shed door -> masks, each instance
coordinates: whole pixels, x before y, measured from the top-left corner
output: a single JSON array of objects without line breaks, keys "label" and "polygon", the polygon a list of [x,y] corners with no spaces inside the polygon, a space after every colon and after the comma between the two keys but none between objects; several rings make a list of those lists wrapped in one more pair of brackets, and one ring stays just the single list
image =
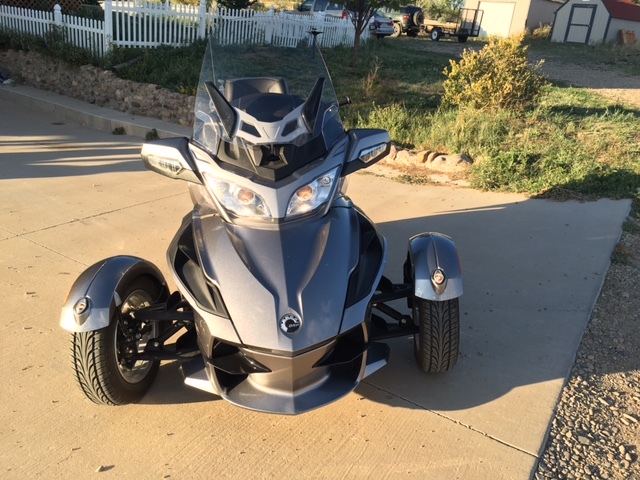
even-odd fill
[{"label": "shed door", "polygon": [[565,42],[580,43],[584,44],[588,43],[596,11],[596,5],[572,5],[572,7],[564,40]]},{"label": "shed door", "polygon": [[495,35],[503,37],[509,37],[512,20],[515,7],[515,3],[489,2],[482,1],[477,8],[484,11],[480,28],[480,36],[486,36]]}]

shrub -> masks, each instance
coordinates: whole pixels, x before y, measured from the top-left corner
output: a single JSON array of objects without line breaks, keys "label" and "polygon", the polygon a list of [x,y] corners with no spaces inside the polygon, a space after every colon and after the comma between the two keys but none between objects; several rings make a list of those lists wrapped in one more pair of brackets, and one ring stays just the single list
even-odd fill
[{"label": "shrub", "polygon": [[153,128],[145,134],[145,139],[146,141],[150,141],[154,140],[159,139],[159,136],[157,130],[154,128]]},{"label": "shrub", "polygon": [[0,48],[9,48],[17,50],[32,51],[42,52],[46,50],[46,46],[43,39],[35,35],[27,34],[17,31],[8,29],[0,31]]},{"label": "shrub", "polygon": [[95,59],[91,51],[76,46],[69,42],[65,31],[58,27],[54,26],[44,35],[45,53],[53,57],[58,58],[71,65],[78,66],[92,63]]},{"label": "shrub", "polygon": [[542,88],[547,82],[545,77],[539,73],[542,61],[532,66],[527,62],[527,46],[523,45],[524,35],[505,39],[493,37],[481,51],[466,49],[459,62],[450,61],[450,66],[445,69],[444,73],[447,78],[443,84],[445,92],[442,101],[442,107],[458,106],[492,110],[505,109],[523,110],[532,107],[539,98]]},{"label": "shrub", "polygon": [[540,24],[537,28],[533,29],[530,35],[532,39],[547,40],[550,38],[552,29],[552,24]]}]

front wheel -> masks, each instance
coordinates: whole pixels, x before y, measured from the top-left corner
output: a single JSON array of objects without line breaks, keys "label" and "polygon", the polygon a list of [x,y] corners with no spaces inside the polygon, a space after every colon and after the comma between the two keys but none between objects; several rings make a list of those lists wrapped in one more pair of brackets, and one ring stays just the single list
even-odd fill
[{"label": "front wheel", "polygon": [[414,321],[418,322],[419,330],[414,337],[414,349],[417,361],[420,367],[424,372],[433,373],[446,372],[453,368],[457,361],[459,350],[459,302],[457,298],[444,301],[432,301],[414,297],[413,304]]},{"label": "front wheel", "polygon": [[[158,371],[160,361],[138,360],[137,356],[144,350],[147,341],[158,336],[158,325],[155,321],[148,324],[137,322],[129,314],[133,311],[150,305],[159,299],[162,288],[148,277],[138,277],[131,282],[121,296],[123,300],[118,312],[107,327],[96,331],[73,333],[71,339],[71,357],[77,384],[86,396],[94,403],[108,405],[121,405],[139,401],[149,389]],[[127,320],[128,336],[124,334],[119,320],[120,316]]]}]

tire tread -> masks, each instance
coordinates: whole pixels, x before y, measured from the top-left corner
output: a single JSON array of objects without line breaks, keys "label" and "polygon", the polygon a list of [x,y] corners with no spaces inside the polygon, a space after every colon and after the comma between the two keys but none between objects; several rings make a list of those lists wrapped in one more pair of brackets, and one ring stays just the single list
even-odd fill
[{"label": "tire tread", "polygon": [[[160,361],[154,361],[151,368],[143,379],[136,383],[127,383],[122,377],[118,370],[116,355],[113,344],[117,328],[117,320],[114,316],[111,320],[110,325],[99,330],[84,332],[76,332],[71,334],[70,355],[76,382],[78,386],[88,399],[97,404],[106,405],[122,405],[135,402],[141,399],[150,387],[157,373]],[[142,276],[135,279],[123,290],[122,298],[127,298],[132,291],[141,290],[148,292],[150,299],[156,299],[160,297],[161,286],[150,278]]]},{"label": "tire tread", "polygon": [[445,301],[430,301],[418,298],[414,298],[419,324],[419,330],[415,353],[419,364],[423,371],[432,373],[445,372],[453,368],[456,364],[459,352],[459,303],[457,298]]},{"label": "tire tread", "polygon": [[77,384],[83,393],[94,403],[108,405],[117,405],[122,403],[111,390],[105,381],[108,376],[107,357],[104,352],[104,330],[76,333],[71,335],[71,354],[73,367]]}]

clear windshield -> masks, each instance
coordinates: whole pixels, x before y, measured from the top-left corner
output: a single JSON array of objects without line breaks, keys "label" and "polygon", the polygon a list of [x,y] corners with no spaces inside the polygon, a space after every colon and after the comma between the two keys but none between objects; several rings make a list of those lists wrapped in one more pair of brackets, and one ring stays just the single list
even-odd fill
[{"label": "clear windshield", "polygon": [[239,158],[245,155],[257,167],[269,162],[269,155],[297,155],[290,150],[304,150],[308,144],[327,151],[344,132],[338,112],[338,104],[333,86],[321,54],[315,46],[300,46],[296,48],[258,45],[220,45],[212,35],[206,50],[196,100],[196,119],[194,125],[193,140],[205,148],[221,161],[240,162]]}]

